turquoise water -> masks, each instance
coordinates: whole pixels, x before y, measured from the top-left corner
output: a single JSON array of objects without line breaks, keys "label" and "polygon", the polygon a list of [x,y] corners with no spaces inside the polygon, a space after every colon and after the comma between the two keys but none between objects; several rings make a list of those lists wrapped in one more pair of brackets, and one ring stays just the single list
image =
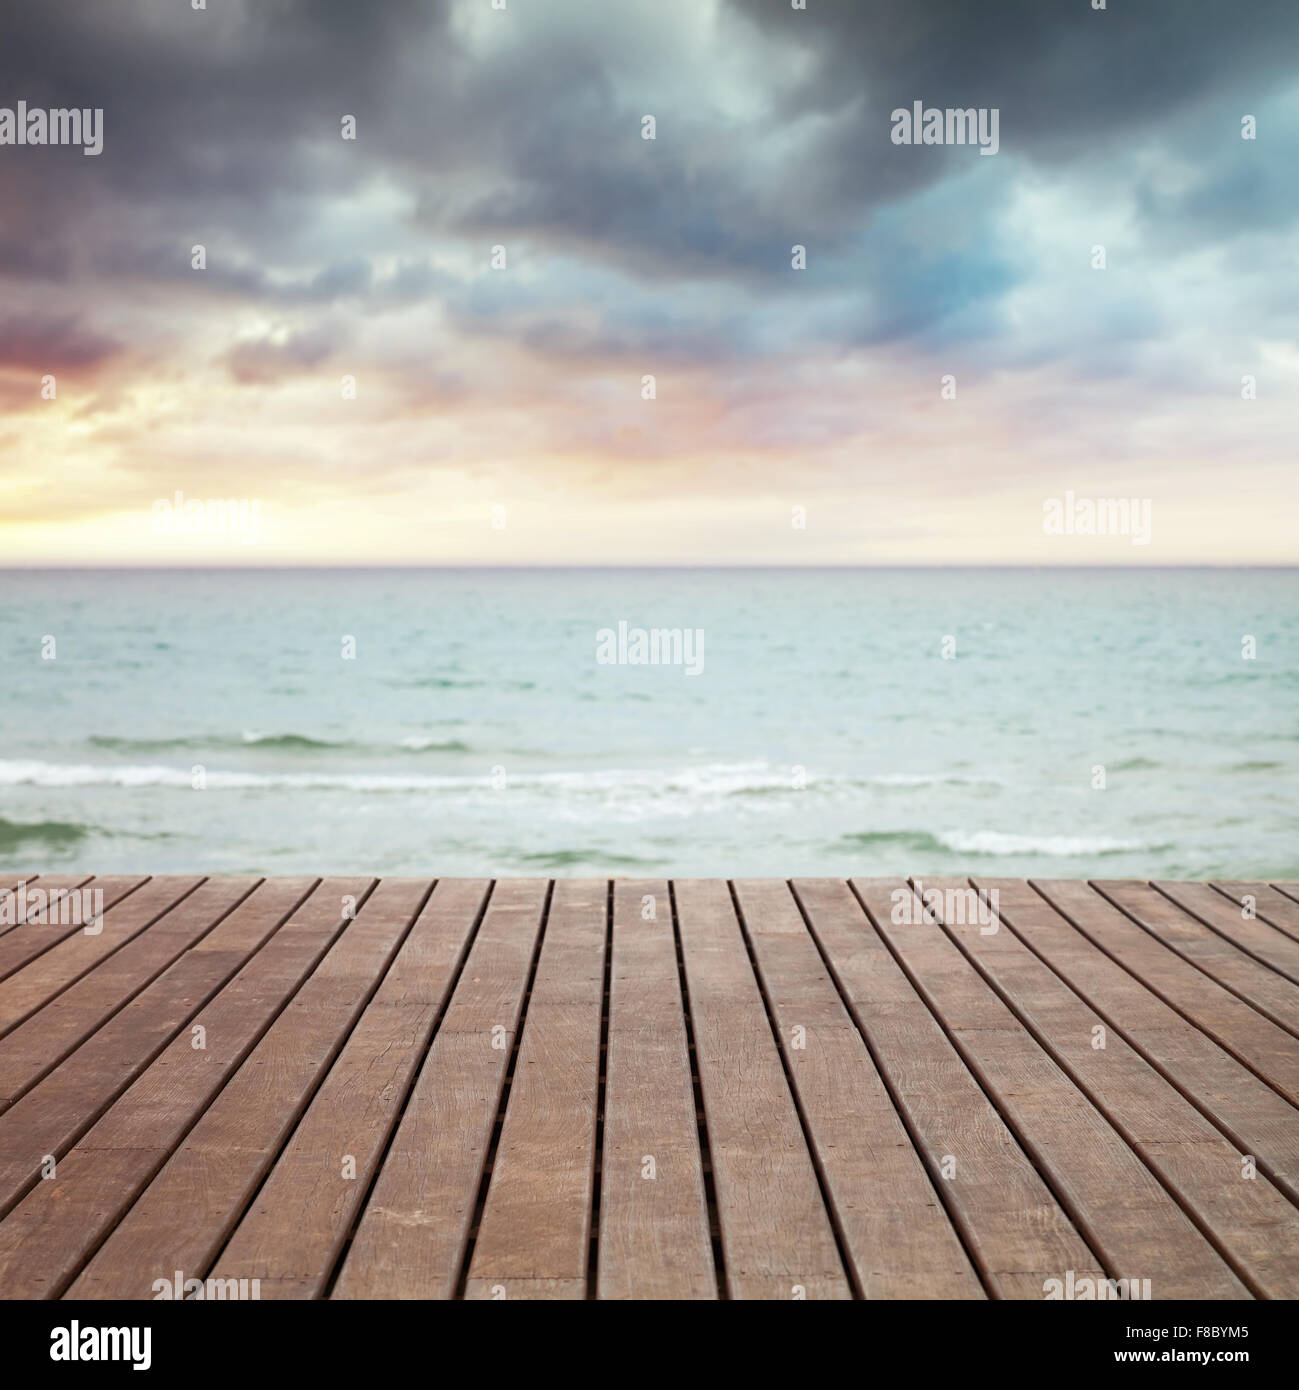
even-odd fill
[{"label": "turquoise water", "polygon": [[[685,875],[916,874],[1299,877],[1299,571],[750,570],[393,571],[0,572],[0,865],[9,870]],[[703,630],[703,667],[601,664],[599,631],[636,626]],[[1242,659],[1247,634],[1258,656]]]}]

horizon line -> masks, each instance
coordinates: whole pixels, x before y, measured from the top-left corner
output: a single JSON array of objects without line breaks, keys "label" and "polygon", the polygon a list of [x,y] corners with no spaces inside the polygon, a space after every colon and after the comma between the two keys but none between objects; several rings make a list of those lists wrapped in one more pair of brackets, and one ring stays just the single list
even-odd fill
[{"label": "horizon line", "polygon": [[1299,569],[1299,559],[1289,562],[1189,562],[1143,563],[968,562],[842,563],[808,564],[769,562],[700,563],[662,562],[628,563],[530,563],[508,564],[477,562],[322,563],[318,562],[249,564],[229,563],[181,563],[21,564],[0,562],[0,573],[207,572],[245,573],[343,571],[391,572],[396,571],[568,572],[579,571],[748,571],[829,572],[860,571],[974,570],[1125,572],[1212,570],[1289,571]]}]

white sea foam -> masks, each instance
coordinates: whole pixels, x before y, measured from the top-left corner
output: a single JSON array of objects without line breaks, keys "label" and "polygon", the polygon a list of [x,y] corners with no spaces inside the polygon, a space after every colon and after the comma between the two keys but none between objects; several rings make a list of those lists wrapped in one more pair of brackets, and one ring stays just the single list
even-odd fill
[{"label": "white sea foam", "polygon": [[[519,772],[507,774],[510,786],[552,787],[570,793],[653,795],[660,793],[689,793],[716,798],[759,792],[786,792],[795,797],[809,789],[840,790],[876,786],[917,787],[943,783],[996,783],[993,777],[928,774],[887,774],[859,777],[805,773],[798,787],[789,768],[764,762],[706,764],[672,769],[616,768]],[[333,770],[287,771],[218,770],[208,767],[204,775],[208,789],[329,789],[396,792],[479,787],[490,784],[489,771],[479,775],[392,774]],[[158,765],[66,764],[35,760],[0,761],[0,786],[27,785],[50,787],[105,786],[191,788],[193,778],[189,768]],[[421,741],[413,750],[434,746],[428,741]]]},{"label": "white sea foam", "polygon": [[1054,857],[1074,857],[1131,851],[1148,850],[1155,847],[1140,842],[1107,837],[1091,837],[1060,835],[1037,836],[1021,835],[990,831],[966,832],[936,832],[935,839],[946,848],[958,853],[994,856],[1005,856],[1039,854]]},{"label": "white sea foam", "polygon": [[1005,778],[981,774],[935,773],[894,773],[878,775],[862,779],[868,785],[901,787],[943,785],[1005,785]]},{"label": "white sea foam", "polygon": [[[57,764],[35,760],[0,761],[0,786],[27,785],[57,788],[91,786],[191,788],[193,779],[190,769],[153,765],[125,765]],[[267,773],[206,769],[205,778],[207,789],[323,789],[332,788],[362,791],[426,790],[437,787],[468,786],[488,779],[333,772],[297,773]]]},{"label": "white sea foam", "polygon": [[[574,793],[622,791],[644,794],[659,791],[686,791],[723,795],[740,790],[791,785],[788,772],[766,771],[766,764],[719,764],[678,770],[619,769],[525,772],[508,775],[509,786],[552,787]],[[334,789],[360,791],[410,792],[491,786],[489,770],[480,775],[389,774],[324,770],[307,772],[265,772],[206,768],[205,779],[207,789]],[[92,786],[191,788],[191,769],[157,765],[58,764],[39,760],[0,760],[0,786],[29,785],[56,788]]]}]

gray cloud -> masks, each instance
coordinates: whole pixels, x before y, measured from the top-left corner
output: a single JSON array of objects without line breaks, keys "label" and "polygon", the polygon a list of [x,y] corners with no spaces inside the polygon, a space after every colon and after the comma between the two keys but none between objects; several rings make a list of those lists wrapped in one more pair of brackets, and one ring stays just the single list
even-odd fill
[{"label": "gray cloud", "polygon": [[238,344],[227,353],[225,361],[233,379],[243,385],[262,385],[276,383],[288,377],[310,372],[333,356],[347,335],[323,329],[288,334],[281,342],[267,338]]},{"label": "gray cloud", "polygon": [[[345,324],[426,304],[465,339],[498,337],[554,361],[643,356],[704,364],[797,350],[832,354],[904,340],[924,348],[1000,342],[999,360],[1046,357],[1085,350],[1058,320],[1051,336],[1015,327],[1005,302],[1045,269],[1006,235],[1006,208],[1039,181],[1085,183],[1099,206],[1129,204],[1140,240],[1122,249],[1129,264],[1155,246],[1163,257],[1293,226],[1299,207],[1280,136],[1288,115],[1278,102],[1268,146],[1231,142],[1235,107],[1264,108],[1292,78],[1299,9],[1291,0],[1256,0],[1246,12],[1209,0],[1123,0],[1104,12],[1027,0],[816,0],[803,12],[780,0],[721,0],[710,28],[689,25],[704,4],[583,9],[573,0],[491,14],[476,0],[224,0],[199,13],[166,0],[51,0],[7,9],[0,21],[0,99],[106,108],[104,155],[71,161],[40,150],[0,149],[0,278],[52,287],[57,322],[83,311],[80,333],[112,341],[96,316],[139,307],[136,346],[146,346],[162,304],[202,336],[240,304],[269,312],[330,310],[340,316],[326,335],[298,321],[289,342],[239,345],[225,359],[236,380],[269,382],[323,364]],[[912,102],[1000,108],[1002,155],[985,161],[967,149],[894,147],[888,112]],[[1136,342],[1163,318],[1141,285],[1123,315],[1079,311],[1082,323]],[[494,241],[506,241],[524,278],[484,285],[478,270]],[[792,243],[809,246],[809,271],[789,272]],[[358,117],[358,141],[338,139],[341,114]],[[189,270],[192,243],[208,245],[208,270]],[[1174,158],[1190,172],[1171,186],[1158,173]],[[658,140],[639,139],[644,112],[658,115]]]}]

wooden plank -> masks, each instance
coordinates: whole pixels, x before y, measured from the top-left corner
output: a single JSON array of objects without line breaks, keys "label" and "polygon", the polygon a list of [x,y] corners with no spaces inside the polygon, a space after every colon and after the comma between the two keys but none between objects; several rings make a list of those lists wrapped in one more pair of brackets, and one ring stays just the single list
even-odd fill
[{"label": "wooden plank", "polygon": [[[25,886],[34,886],[40,875],[7,872],[0,875],[0,893],[7,895],[16,895],[19,889]],[[16,903],[7,907],[6,914],[12,918],[0,928],[0,935],[17,924],[17,919],[11,915],[16,912]],[[76,886],[89,881],[90,875],[70,876],[72,880],[70,886]]]},{"label": "wooden plank", "polygon": [[[1254,1070],[1295,1104],[1299,1104],[1299,1057],[1294,1046],[1294,1032],[1198,963],[1146,926],[1158,918],[1171,933],[1202,933],[1214,943],[1205,947],[1205,955],[1232,959],[1285,985],[1283,980],[1247,958],[1150,889],[1150,898],[1130,892],[1123,895],[1142,908],[1141,923],[1097,886],[1064,881],[1052,881],[1043,891],[1072,919],[1075,906],[1087,915],[1087,924],[1077,924],[1182,1013]],[[1232,974],[1229,959],[1224,974]]]},{"label": "wooden plank", "polygon": [[308,894],[315,880],[285,878],[266,882],[212,932],[207,941],[219,940],[220,950],[193,948],[0,1117],[0,1215],[8,1211],[37,1178],[44,1155],[62,1156],[204,1005],[263,944]]},{"label": "wooden plank", "polygon": [[[713,880],[682,880],[673,884],[714,1178],[727,1286],[732,1299],[848,1298],[852,1295],[775,1040],[726,883]],[[761,1135],[755,1132],[756,1117],[761,1115]]]},{"label": "wooden plank", "polygon": [[855,1289],[866,1298],[984,1298],[986,1293],[921,1159],[808,931],[788,885],[779,880],[744,880],[734,884],[741,914],[812,1143],[813,1152],[853,1271]]},{"label": "wooden plank", "polygon": [[1292,1036],[1151,934],[1146,932],[1088,884],[1070,880],[1035,881],[1035,887],[1092,941],[1190,1021],[1261,1076],[1291,1102],[1299,1106],[1299,1061]]},{"label": "wooden plank", "polygon": [[531,1297],[585,1297],[591,1240],[609,884],[598,880],[558,880],[554,886],[504,1120],[468,1273],[467,1298]]},{"label": "wooden plank", "polygon": [[321,1297],[369,1187],[481,914],[490,885],[484,880],[440,879],[379,988],[265,1182],[213,1266],[213,1278],[259,1279],[262,1300]]},{"label": "wooden plank", "polygon": [[991,1291],[1000,1298],[1042,1299],[1046,1282],[1072,1269],[1078,1277],[1105,1278],[1102,1267],[886,946],[846,883],[838,880],[799,879],[793,886],[844,996],[931,1172],[937,1172],[964,1238]]},{"label": "wooden plank", "polygon": [[1152,886],[1167,898],[1241,951],[1295,983],[1299,983],[1299,944],[1260,916],[1246,916],[1241,907],[1234,907],[1208,884],[1157,880]]},{"label": "wooden plank", "polygon": [[583,1300],[587,1279],[548,1280],[544,1279],[517,1279],[504,1283],[488,1284],[481,1280],[470,1280],[465,1295],[466,1299],[478,1301],[504,1301],[507,1297],[515,1300],[534,1301],[578,1301]]},{"label": "wooden plank", "polygon": [[613,931],[599,1216],[597,1290],[600,1299],[716,1299],[718,1291],[668,882],[617,880],[614,886]]},{"label": "wooden plank", "polygon": [[[55,1177],[38,1183],[0,1223],[0,1297],[58,1297],[149,1181],[345,927],[355,927],[342,916],[344,898],[363,902],[374,880],[330,880],[323,883],[294,916],[197,1017],[193,1026],[173,1040],[59,1163]],[[203,1047],[195,1046],[195,1028],[202,1030]],[[18,1113],[15,1105],[0,1122]]]},{"label": "wooden plank", "polygon": [[1114,1278],[1154,1281],[1159,1270],[1159,1298],[1247,1298],[1250,1293],[1164,1187],[1115,1130],[1107,1118],[1048,1055],[939,928],[926,919],[918,897],[904,923],[891,919],[895,901],[889,884],[863,881],[854,885],[909,978],[944,1025],[964,1059],[1045,1174]]},{"label": "wooden plank", "polygon": [[[1272,1026],[1143,933],[1087,884],[1060,880],[1029,885],[1014,879],[977,880],[980,889],[998,889],[1000,918],[1112,1028],[1145,1057],[1235,1144],[1241,1156],[1253,1156],[1261,1170],[1294,1201],[1299,1201],[1299,1111],[1173,1005],[1156,983],[1142,975],[1142,948],[1149,948],[1151,974],[1157,977],[1166,959],[1242,1012],[1258,1026]],[[1125,937],[1138,937],[1136,953],[1128,951]],[[1287,1036],[1274,1029],[1282,1044],[1294,1048]]]},{"label": "wooden plank", "polygon": [[1249,909],[1293,940],[1299,943],[1299,903],[1269,884],[1242,880],[1213,881],[1211,886],[1242,908],[1248,904]]},{"label": "wooden plank", "polygon": [[[815,881],[682,882],[586,880],[440,883],[358,880],[186,881],[90,878],[34,881],[114,888],[103,942],[55,912],[0,932],[0,1297],[150,1298],[158,1278],[258,1279],[262,1298],[459,1297],[475,1299],[1044,1297],[1053,1278],[1150,1278],[1154,1297],[1299,1298],[1299,1010],[1299,900],[1278,886],[1244,881],[1106,885],[1141,903],[1141,922],[1095,886],[1001,880],[995,933],[929,919],[901,881],[856,881]],[[608,982],[607,1050],[602,1071],[601,1012]],[[966,892],[960,881],[930,880],[925,887]]]},{"label": "wooden plank", "polygon": [[1199,970],[1229,990],[1279,1026],[1299,1037],[1299,987],[1244,953],[1147,884],[1128,880],[1094,882],[1093,886],[1154,937],[1170,947]]},{"label": "wooden plank", "polygon": [[[105,914],[94,930],[77,928],[0,983],[0,1037],[151,925],[203,882],[199,877],[155,877]],[[19,930],[40,930],[31,926]]]},{"label": "wooden plank", "polygon": [[55,1066],[249,895],[260,880],[223,878],[208,880],[137,937],[29,1017],[0,1040],[0,1112]]},{"label": "wooden plank", "polygon": [[[71,936],[84,931],[84,926],[71,923],[50,924],[48,911],[28,912],[28,921],[14,927],[0,938],[0,980],[6,979],[27,964]],[[114,877],[84,879],[82,884],[94,892],[102,892],[105,913],[149,881],[144,877]],[[78,884],[70,883],[59,891],[65,893]],[[49,880],[42,878],[39,885],[44,889]]]},{"label": "wooden plank", "polygon": [[[379,883],[356,918],[189,1131],[68,1290],[68,1298],[147,1297],[162,1271],[181,1270],[185,1279],[204,1276],[392,962],[432,888],[432,881],[390,878]],[[178,1230],[175,1213],[185,1212],[183,1228]]]},{"label": "wooden plank", "polygon": [[445,1015],[423,1065],[331,1293],[332,1298],[450,1298],[455,1295],[483,1173],[542,924],[548,886],[545,880],[517,879],[495,884],[481,925]]},{"label": "wooden plank", "polygon": [[1039,960],[995,914],[982,926],[961,910],[968,885],[959,879],[925,880],[925,887],[943,895],[928,899],[939,918],[955,909],[955,918],[943,925],[949,938],[1056,1062],[1087,1095],[1170,1190],[1254,1294],[1273,1299],[1299,1296],[1299,1211],[1265,1177],[1244,1182],[1238,1149],[1116,1032],[1111,1031],[1085,1001]]}]

